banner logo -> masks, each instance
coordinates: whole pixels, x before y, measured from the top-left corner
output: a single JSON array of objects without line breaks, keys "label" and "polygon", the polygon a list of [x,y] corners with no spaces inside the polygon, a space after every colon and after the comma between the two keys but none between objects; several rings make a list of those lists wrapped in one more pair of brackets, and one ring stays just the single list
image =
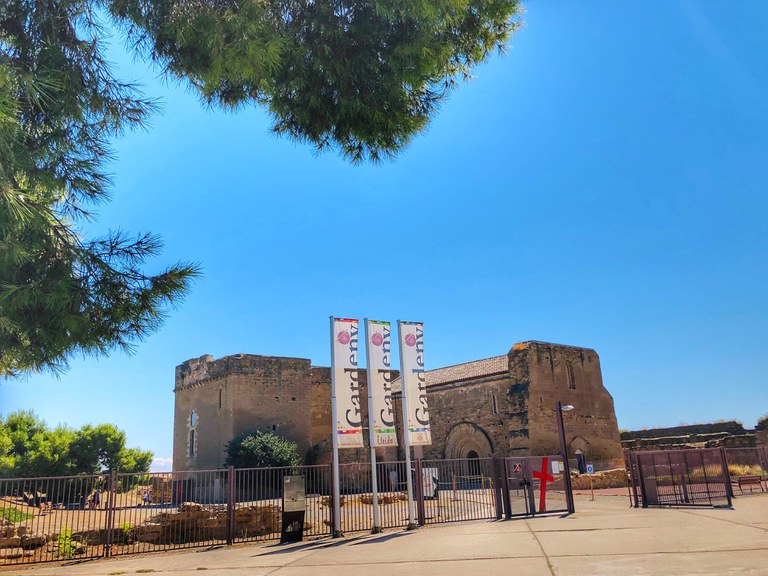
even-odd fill
[{"label": "banner logo", "polygon": [[346,331],[340,331],[337,337],[337,341],[341,344],[344,345],[348,344],[350,340],[350,336],[348,332]]}]

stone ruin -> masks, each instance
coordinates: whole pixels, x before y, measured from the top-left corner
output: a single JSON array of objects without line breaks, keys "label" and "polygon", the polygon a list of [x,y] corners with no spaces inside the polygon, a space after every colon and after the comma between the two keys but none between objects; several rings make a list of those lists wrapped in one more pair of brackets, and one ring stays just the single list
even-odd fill
[{"label": "stone ruin", "polygon": [[[162,513],[127,531],[129,539],[136,542],[143,542],[155,544],[182,543],[203,540],[225,540],[227,536],[227,509],[219,505],[207,506],[195,503],[186,502],[181,504],[176,512]],[[234,509],[235,535],[244,537],[264,535],[281,531],[281,511],[278,505],[261,505]]]}]

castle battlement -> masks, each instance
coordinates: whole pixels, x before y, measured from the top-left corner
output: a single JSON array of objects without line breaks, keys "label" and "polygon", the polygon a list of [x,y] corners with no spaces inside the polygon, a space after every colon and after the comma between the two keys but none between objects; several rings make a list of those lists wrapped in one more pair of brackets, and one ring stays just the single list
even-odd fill
[{"label": "castle battlement", "polygon": [[311,363],[310,359],[267,356],[247,354],[235,354],[216,359],[209,355],[205,355],[185,361],[176,367],[175,374],[175,391],[177,391],[215,379],[237,374],[263,374],[268,376],[272,373],[284,370],[294,370],[305,371],[309,369]]}]

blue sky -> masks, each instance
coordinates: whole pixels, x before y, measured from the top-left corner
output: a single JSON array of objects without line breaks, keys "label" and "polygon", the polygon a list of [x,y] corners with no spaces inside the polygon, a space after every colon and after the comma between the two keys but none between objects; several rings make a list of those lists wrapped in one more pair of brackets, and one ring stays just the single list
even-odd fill
[{"label": "blue sky", "polygon": [[88,233],[114,228],[161,233],[167,247],[152,268],[182,259],[199,262],[205,271],[180,309],[131,356],[77,359],[59,380],[44,374],[0,384],[0,413],[31,408],[51,424],[115,423],[127,432],[129,445],[153,450],[159,459],[172,456],[174,366],[194,356],[245,353],[311,358],[316,365],[329,365],[328,315],[424,321],[427,367],[438,367],[504,353],[517,341],[533,339],[595,348],[601,357],[605,385],[613,395],[620,427],[630,429],[737,418],[750,428],[768,409],[766,354],[768,319],[768,160],[768,4],[757,2],[528,2],[524,28],[512,38],[508,52],[477,69],[474,80],[458,88],[429,127],[396,161],[354,167],[332,153],[317,156],[311,148],[269,135],[267,114],[256,108],[230,113],[208,110],[184,86],[157,79],[155,71],[114,50],[122,76],[141,80],[147,94],[161,98],[164,110],[147,131],[129,134],[116,143],[114,198]]}]

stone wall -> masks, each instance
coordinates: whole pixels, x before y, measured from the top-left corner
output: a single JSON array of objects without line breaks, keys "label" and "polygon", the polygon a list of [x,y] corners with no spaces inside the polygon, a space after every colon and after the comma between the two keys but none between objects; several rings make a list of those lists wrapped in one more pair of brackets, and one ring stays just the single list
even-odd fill
[{"label": "stone wall", "polygon": [[622,441],[628,440],[669,437],[684,437],[696,435],[700,435],[723,434],[721,435],[744,434],[746,431],[742,424],[736,421],[724,421],[726,422],[686,425],[682,425],[674,427],[659,428],[647,429],[635,431],[622,431],[620,436]]},{"label": "stone wall", "polygon": [[622,431],[620,440],[625,449],[703,448],[719,447],[734,448],[744,448],[753,447],[760,443],[760,432],[759,427],[754,431],[745,429],[741,423],[736,421],[721,422],[705,424],[684,425],[673,427],[647,429],[636,431]]},{"label": "stone wall", "polygon": [[558,400],[564,405],[573,405],[574,409],[563,414],[569,456],[574,457],[577,450],[581,450],[588,460],[608,461],[612,460],[621,461],[623,457],[612,395],[603,386],[599,357],[594,350],[539,342],[526,342],[515,345],[509,353],[512,382],[519,385],[529,384],[528,428],[531,440],[530,449],[533,456],[560,452],[555,409]]},{"label": "stone wall", "polygon": [[236,391],[233,428],[234,436],[257,429],[265,432],[274,432],[284,438],[297,444],[301,455],[310,448],[312,395],[310,359],[253,356],[249,358],[248,370],[241,374],[237,373],[230,376]]},{"label": "stone wall", "polygon": [[[173,469],[180,470],[220,468],[223,464],[223,447],[233,436],[233,419],[235,400],[234,390],[229,374],[214,362],[211,356],[207,355],[185,362],[176,368]],[[189,433],[193,429],[191,418],[193,410],[197,416],[193,435]],[[189,443],[193,441],[195,445],[192,450]]]},{"label": "stone wall", "polygon": [[424,457],[429,458],[465,458],[470,451],[481,457],[488,457],[494,453],[503,454],[514,453],[514,449],[527,450],[527,435],[523,438],[518,431],[521,399],[509,394],[510,385],[507,376],[495,376],[430,387],[428,391],[428,399],[433,445],[424,447]]},{"label": "stone wall", "polygon": [[766,446],[768,446],[768,416],[763,416],[757,423],[755,430],[755,434],[756,444]]}]

